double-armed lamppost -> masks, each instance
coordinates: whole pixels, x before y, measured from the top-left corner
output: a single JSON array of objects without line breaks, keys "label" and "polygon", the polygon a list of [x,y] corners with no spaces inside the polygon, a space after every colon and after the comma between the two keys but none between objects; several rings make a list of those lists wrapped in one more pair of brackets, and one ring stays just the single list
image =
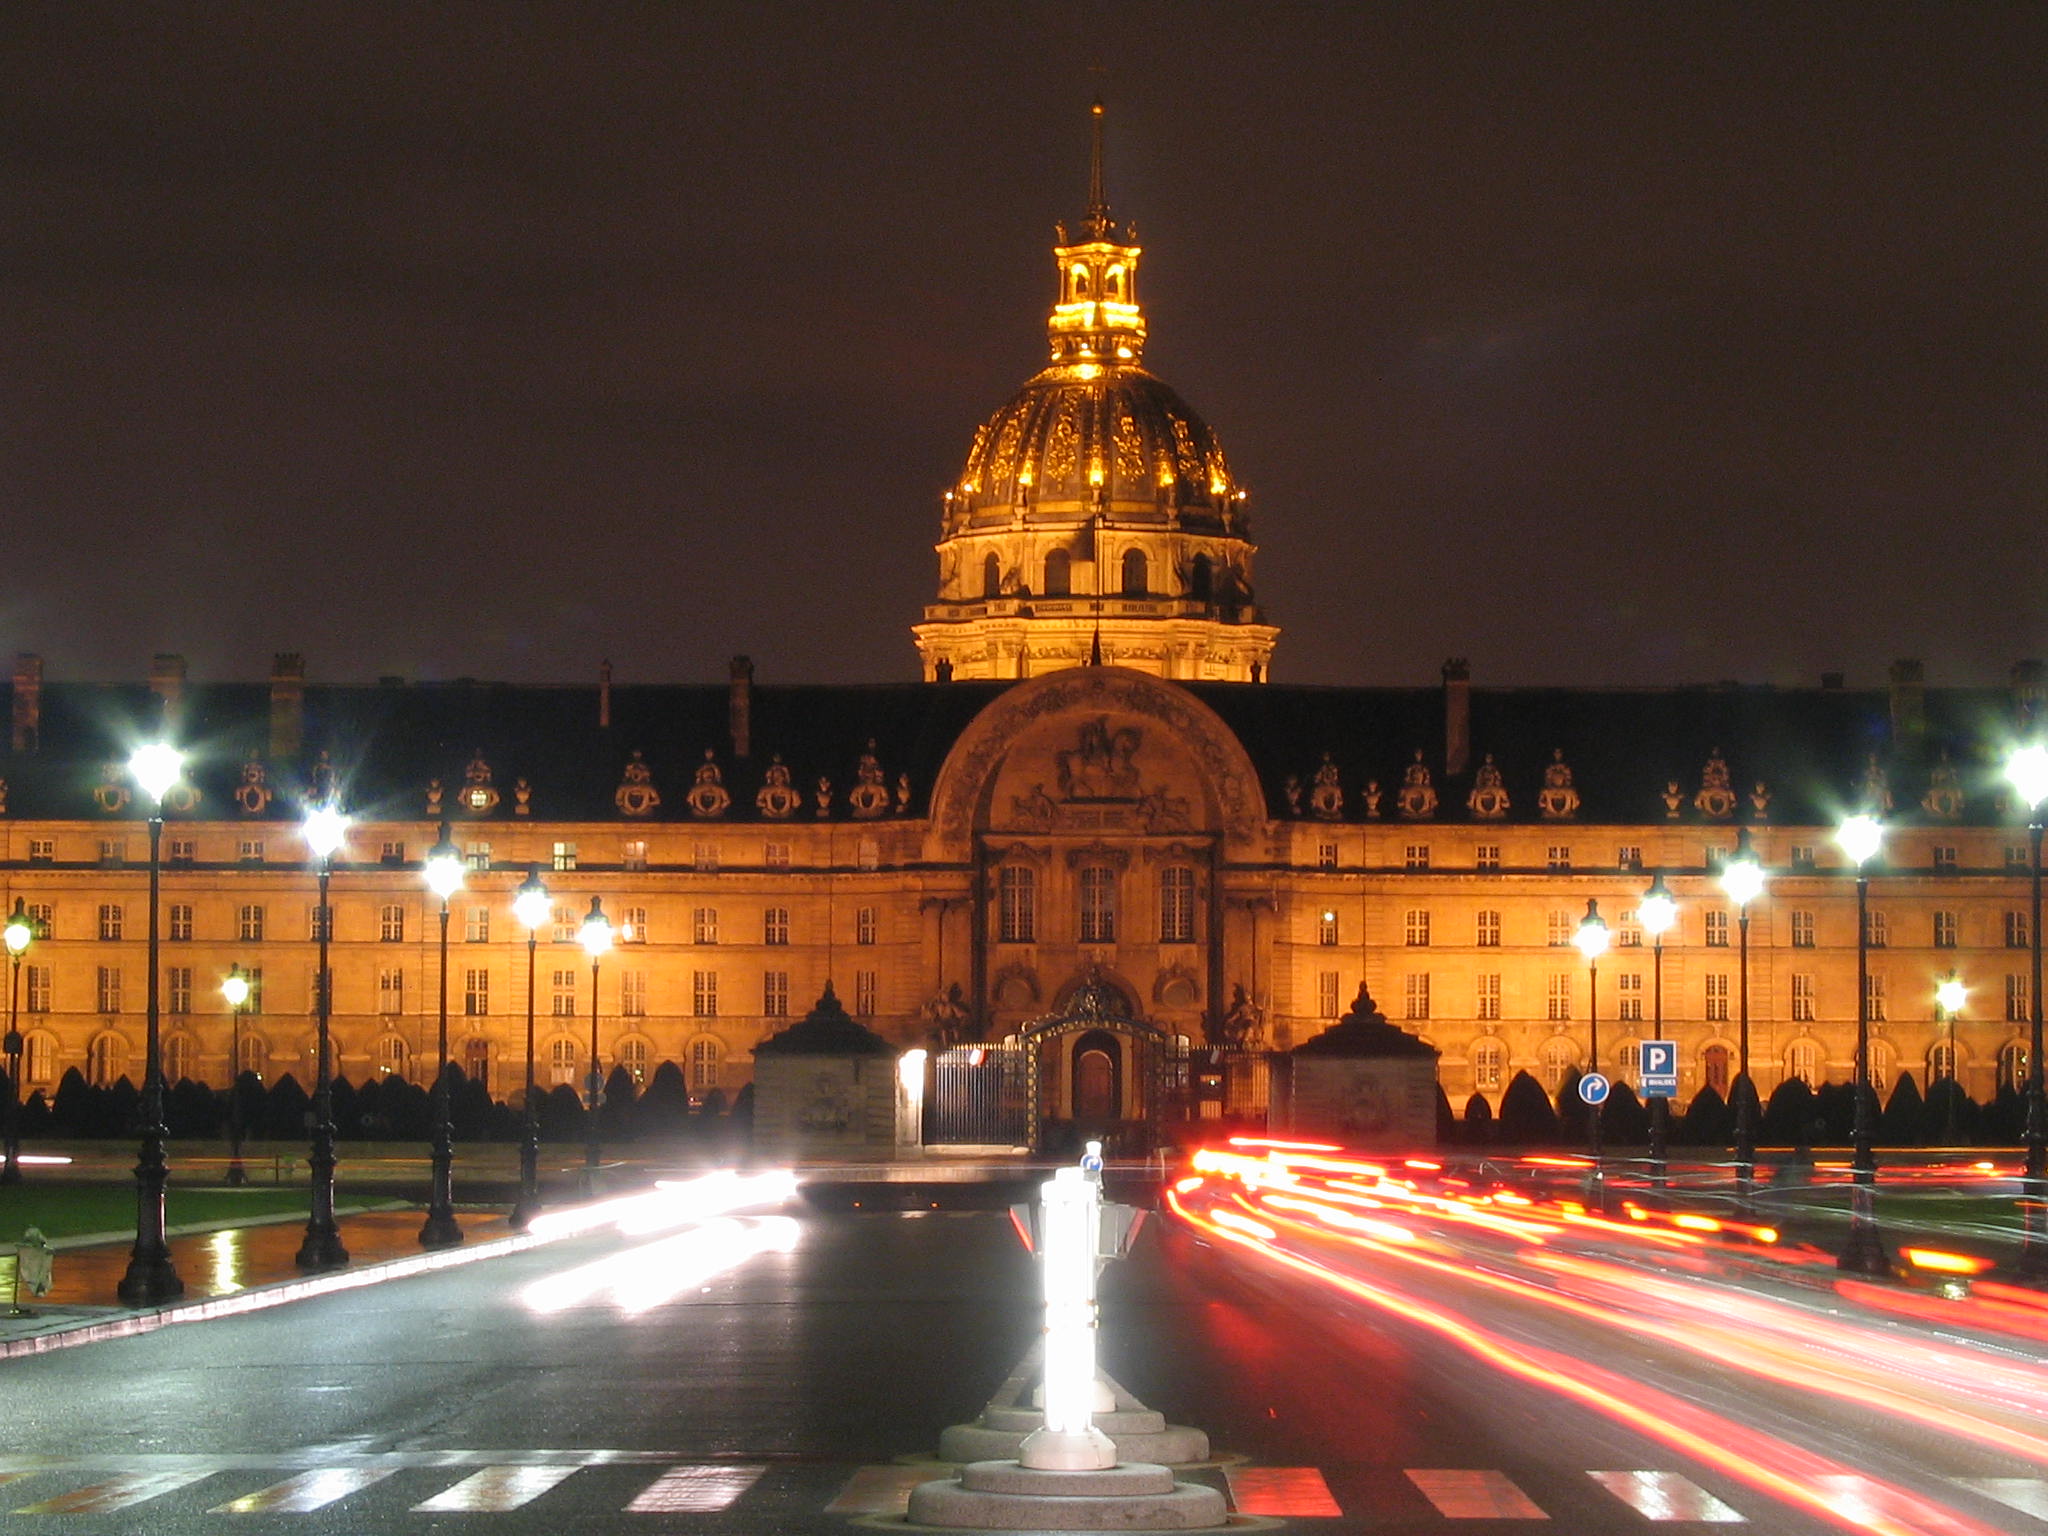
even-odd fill
[{"label": "double-armed lamppost", "polygon": [[1890,1271],[1890,1261],[1877,1228],[1874,1211],[1875,1152],[1874,1094],[1870,1072],[1870,995],[1868,965],[1869,926],[1867,862],[1881,851],[1884,828],[1875,816],[1863,812],[1844,819],[1837,830],[1837,842],[1855,865],[1857,909],[1857,1030],[1853,1086],[1851,1220],[1848,1240],[1837,1267],[1857,1273],[1884,1274]]},{"label": "double-armed lamppost", "polygon": [[[1653,937],[1653,1039],[1661,1043],[1663,1039],[1662,964],[1663,935],[1677,922],[1677,903],[1667,888],[1660,870],[1638,907],[1638,920],[1643,930]],[[1649,1105],[1650,1173],[1653,1185],[1663,1188],[1667,1177],[1670,1098],[1661,1093],[1651,1098]]]},{"label": "double-armed lamppost", "polygon": [[2038,742],[2012,752],[2007,762],[2007,777],[2029,808],[2031,900],[2028,937],[2031,954],[2030,1001],[2031,1026],[2025,1092],[2023,1211],[2023,1236],[2020,1271],[2033,1278],[2048,1274],[2048,1236],[2043,1230],[2048,1218],[2048,1096],[2044,1096],[2043,1057],[2044,1046],[2042,911],[2044,804],[2048,804],[2048,747]]},{"label": "double-armed lamppost", "polygon": [[[1589,987],[1588,1019],[1589,1025],[1589,1051],[1588,1072],[1597,1074],[1599,1069],[1599,1051],[1597,989],[1597,961],[1609,946],[1610,934],[1608,926],[1597,911],[1597,898],[1588,898],[1586,914],[1574,933],[1573,942],[1585,959],[1588,967]],[[1586,1104],[1588,1119],[1588,1154],[1594,1161],[1592,1177],[1596,1185],[1601,1181],[1602,1123],[1605,1094]]]},{"label": "double-armed lamppost", "polygon": [[451,896],[465,885],[464,863],[444,820],[438,840],[428,853],[422,875],[430,890],[439,898],[439,947],[438,1068],[432,1095],[434,1122],[431,1155],[432,1174],[428,1213],[418,1236],[423,1247],[436,1248],[458,1245],[465,1237],[454,1216],[452,1196],[452,1124],[449,1098],[448,1011],[448,951]]},{"label": "double-armed lamppost", "polygon": [[332,1103],[332,1067],[330,1029],[332,980],[329,963],[332,917],[329,895],[333,857],[345,844],[349,820],[331,800],[312,808],[305,818],[301,834],[317,860],[318,890],[316,913],[317,954],[315,984],[317,1011],[317,1052],[313,1134],[310,1159],[311,1205],[305,1236],[296,1258],[300,1268],[313,1272],[336,1269],[349,1263],[349,1255],[340,1238],[334,1211],[336,1155]]},{"label": "double-armed lamppost", "polygon": [[604,1100],[598,1037],[598,979],[600,958],[612,946],[613,926],[602,911],[600,898],[593,895],[589,911],[579,930],[579,941],[590,959],[592,978],[589,1067],[585,1100],[587,1116],[585,1175],[593,1181],[600,1164],[601,1136],[599,1113]]},{"label": "double-armed lamppost", "polygon": [[251,978],[235,963],[231,963],[230,971],[221,983],[220,990],[231,1011],[231,1043],[228,1076],[228,1118],[231,1156],[227,1176],[228,1185],[239,1186],[246,1184],[246,1172],[243,1161],[244,1124],[239,1080],[241,1073],[241,1030],[244,1008],[251,994]]},{"label": "double-armed lamppost", "polygon": [[18,897],[13,911],[0,931],[11,964],[8,1028],[4,1040],[9,1082],[9,1097],[4,1138],[4,1164],[0,1164],[0,1185],[13,1185],[21,1182],[19,1121],[21,1100],[20,1085],[23,1050],[23,1041],[17,1026],[21,963],[36,934],[36,923],[26,910],[23,899]]},{"label": "double-armed lamppost", "polygon": [[1957,1066],[1956,1027],[1957,1019],[1967,1000],[1967,987],[1956,972],[1952,971],[1935,988],[1935,998],[1945,1020],[1947,1035],[1947,1057],[1944,1126],[1944,1138],[1947,1145],[1954,1147],[1958,1140],[1956,1101],[1960,1094]]},{"label": "double-armed lamppost", "polygon": [[528,982],[526,1003],[524,1123],[520,1157],[520,1191],[509,1221],[516,1230],[524,1230],[541,1207],[538,1171],[539,1149],[539,1126],[535,1072],[535,998],[538,931],[552,916],[551,897],[535,863],[515,893],[513,904],[515,916],[528,932]]},{"label": "double-armed lamppost", "polygon": [[170,1255],[165,1234],[165,1191],[168,1169],[160,1029],[160,901],[163,798],[183,774],[183,753],[165,742],[142,746],[130,757],[129,771],[150,801],[147,951],[145,1060],[140,1151],[135,1171],[137,1183],[137,1232],[128,1267],[117,1287],[118,1299],[133,1306],[178,1298],[185,1290]]},{"label": "double-armed lamppost", "polygon": [[1749,904],[1762,892],[1767,877],[1751,846],[1749,828],[1739,828],[1736,852],[1723,868],[1721,879],[1723,891],[1736,906],[1739,932],[1739,1026],[1737,1075],[1733,1084],[1735,1149],[1739,1198],[1747,1205],[1753,1196],[1756,1155],[1756,1120],[1757,1096],[1751,1072],[1749,993]]}]

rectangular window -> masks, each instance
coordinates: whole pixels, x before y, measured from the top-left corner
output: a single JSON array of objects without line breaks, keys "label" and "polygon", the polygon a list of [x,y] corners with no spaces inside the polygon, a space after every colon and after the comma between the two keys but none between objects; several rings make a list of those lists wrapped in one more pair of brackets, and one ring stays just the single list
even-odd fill
[{"label": "rectangular window", "polygon": [[1705,924],[1704,929],[1705,944],[1709,947],[1728,947],[1730,932],[1729,912],[1710,909],[1704,913]]},{"label": "rectangular window", "polygon": [[1404,867],[1411,871],[1427,871],[1430,867],[1430,849],[1428,845],[1408,844],[1404,851]]},{"label": "rectangular window", "polygon": [[1080,909],[1079,940],[1084,943],[1113,943],[1115,939],[1115,870],[1100,866],[1089,866],[1080,870]]},{"label": "rectangular window", "polygon": [[649,940],[648,909],[642,906],[627,906],[621,912],[620,942],[632,944],[646,944]]},{"label": "rectangular window", "polygon": [[551,1015],[558,1018],[575,1017],[576,1003],[579,975],[574,967],[553,968],[551,978]]},{"label": "rectangular window", "polygon": [[1959,866],[1958,848],[1953,845],[1937,845],[1932,849],[1932,868],[1938,872],[1954,872]]},{"label": "rectangular window", "polygon": [[788,1011],[789,976],[787,971],[766,971],[763,975],[763,1014],[772,1017],[786,1016]]},{"label": "rectangular window", "polygon": [[50,838],[31,838],[29,842],[29,859],[31,863],[52,863],[55,859],[55,840]]},{"label": "rectangular window", "polygon": [[1546,857],[1547,869],[1552,872],[1569,872],[1572,866],[1571,851],[1569,845],[1549,845]]},{"label": "rectangular window", "polygon": [[1865,977],[1866,1018],[1872,1022],[1886,1021],[1887,1016],[1885,978],[1882,974],[1871,973]]},{"label": "rectangular window", "polygon": [[260,864],[264,861],[265,853],[264,841],[259,838],[242,838],[237,841],[237,857],[240,862],[246,864]]},{"label": "rectangular window", "polygon": [[1809,871],[1816,867],[1815,845],[1792,844],[1789,851],[1790,863],[1793,869]]},{"label": "rectangular window", "polygon": [[1640,947],[1644,941],[1636,909],[1627,909],[1616,914],[1613,941],[1616,947]]},{"label": "rectangular window", "polygon": [[863,1018],[871,1016],[876,1012],[877,974],[874,970],[861,970],[856,972],[855,983],[855,1013]]},{"label": "rectangular window", "polygon": [[124,910],[119,904],[101,904],[98,909],[98,936],[101,941],[117,941],[122,939],[124,927]]},{"label": "rectangular window", "polygon": [[27,912],[36,925],[36,932],[39,939],[47,940],[55,936],[54,919],[54,906],[49,903],[27,903]]},{"label": "rectangular window", "polygon": [[2011,1022],[2030,1022],[2028,977],[2023,974],[2008,974],[2005,978],[2005,1018]]},{"label": "rectangular window", "polygon": [[404,1010],[404,988],[402,967],[386,966],[378,970],[378,1010],[382,1015],[401,1015]]},{"label": "rectangular window", "polygon": [[1431,941],[1431,913],[1423,909],[1410,909],[1404,915],[1404,944],[1409,947],[1427,947]]},{"label": "rectangular window", "polygon": [[167,909],[167,938],[173,942],[187,942],[192,939],[193,927],[193,906],[187,903],[171,903]]},{"label": "rectangular window", "polygon": [[1643,991],[1643,977],[1641,973],[1618,973],[1617,978],[1617,1019],[1626,1022],[1640,1022],[1644,1016]]},{"label": "rectangular window", "polygon": [[192,968],[188,966],[169,966],[164,971],[168,1011],[173,1014],[190,1014],[192,1010]]},{"label": "rectangular window", "polygon": [[626,840],[622,846],[622,865],[625,870],[634,872],[645,871],[648,866],[648,843],[643,840]]},{"label": "rectangular window", "polygon": [[556,943],[575,943],[578,935],[579,918],[572,906],[557,904],[552,909],[552,940]]},{"label": "rectangular window", "polygon": [[1705,976],[1705,1019],[1710,1022],[1726,1022],[1729,1017],[1729,976],[1724,973],[1711,973]]},{"label": "rectangular window", "polygon": [[577,845],[571,841],[555,841],[552,846],[553,869],[558,872],[573,871],[577,866]]},{"label": "rectangular window", "polygon": [[1936,911],[1933,915],[1933,929],[1932,938],[1933,946],[1939,948],[1955,948],[1958,942],[1959,920],[1958,914],[1952,911]]},{"label": "rectangular window", "polygon": [[715,945],[718,941],[718,922],[716,908],[699,907],[692,910],[692,942],[701,945]]},{"label": "rectangular window", "polygon": [[238,940],[258,943],[263,940],[265,927],[265,910],[260,904],[243,904],[238,909]]},{"label": "rectangular window", "polygon": [[1500,911],[1487,909],[1477,912],[1475,920],[1475,944],[1480,947],[1499,947],[1501,943],[1502,919]]},{"label": "rectangular window", "polygon": [[873,838],[861,838],[857,844],[856,859],[857,867],[863,872],[872,872],[879,869],[880,861],[879,843]]},{"label": "rectangular window", "polygon": [[380,847],[380,863],[386,866],[402,867],[405,862],[405,842],[395,840],[383,840]]},{"label": "rectangular window", "polygon": [[1551,974],[1547,980],[1547,1018],[1551,1021],[1568,1021],[1571,1017],[1571,977],[1569,973]]},{"label": "rectangular window", "polygon": [[483,968],[469,968],[465,970],[464,1009],[466,1015],[474,1017],[487,1016],[489,1012],[489,972]]},{"label": "rectangular window", "polygon": [[1324,971],[1317,974],[1317,1014],[1324,1019],[1335,1019],[1339,1017],[1339,977],[1336,971]]},{"label": "rectangular window", "polygon": [[1564,947],[1570,945],[1575,934],[1576,922],[1570,910],[1551,910],[1546,917],[1546,944],[1551,947]]},{"label": "rectangular window", "polygon": [[116,966],[99,966],[97,970],[97,983],[96,998],[98,1011],[103,1014],[117,1014],[122,1010],[122,970]]},{"label": "rectangular window", "polygon": [[646,1016],[647,972],[638,970],[626,970],[621,972],[621,997],[620,1010],[623,1017],[642,1017]]},{"label": "rectangular window", "polygon": [[708,970],[695,970],[692,975],[692,1011],[694,1016],[704,1018],[717,1016],[717,972]]},{"label": "rectangular window", "polygon": [[856,918],[856,944],[866,946],[871,946],[877,943],[878,928],[877,909],[871,906],[863,906],[857,909]]},{"label": "rectangular window", "polygon": [[245,1015],[261,1015],[264,1009],[263,972],[261,967],[244,967],[243,973],[248,982],[249,990],[246,1002],[242,1010]]},{"label": "rectangular window", "polygon": [[715,872],[719,867],[718,845],[712,842],[695,842],[693,846],[693,868],[699,872]]},{"label": "rectangular window", "polygon": [[467,843],[464,855],[468,866],[475,871],[489,871],[492,866],[493,852],[492,843],[484,840],[472,840]]},{"label": "rectangular window", "polygon": [[1642,851],[1640,845],[1620,845],[1617,850],[1617,867],[1625,871],[1636,871],[1642,869]]},{"label": "rectangular window", "polygon": [[1475,979],[1475,1017],[1482,1020],[1498,1020],[1501,1016],[1501,976],[1497,973],[1479,974]]},{"label": "rectangular window", "polygon": [[1882,948],[1888,946],[1889,926],[1887,914],[1880,910],[1869,910],[1867,914],[1867,943],[1869,948]]},{"label": "rectangular window", "polygon": [[478,906],[467,909],[465,916],[465,941],[471,943],[489,943],[490,912],[487,907]]},{"label": "rectangular window", "polygon": [[1790,913],[1791,945],[1797,948],[1815,948],[1816,920],[1813,911],[1795,910]]},{"label": "rectangular window", "polygon": [[2029,947],[2029,927],[2028,914],[2023,911],[2006,911],[2004,917],[2005,947],[2015,949],[2025,949]]},{"label": "rectangular window", "polygon": [[2005,867],[2010,871],[2027,871],[2031,868],[2027,846],[2017,845],[2006,845],[2004,852]]},{"label": "rectangular window", "polygon": [[1035,870],[1026,865],[1008,864],[1001,867],[998,877],[999,942],[1033,942],[1035,935]]},{"label": "rectangular window", "polygon": [[1815,978],[1812,974],[1798,973],[1792,976],[1792,991],[1791,996],[1792,1018],[1794,1022],[1812,1022],[1815,1018]]},{"label": "rectangular window", "polygon": [[24,967],[26,998],[26,1008],[31,1013],[46,1014],[51,1011],[52,976],[51,966],[42,964],[29,964]]},{"label": "rectangular window", "polygon": [[1504,1048],[1498,1040],[1489,1039],[1474,1043],[1472,1057],[1475,1088],[1483,1090],[1500,1088],[1504,1065]]},{"label": "rectangular window", "polygon": [[763,943],[772,946],[783,946],[789,944],[789,914],[787,909],[779,907],[770,907],[763,912]]},{"label": "rectangular window", "polygon": [[389,943],[402,943],[405,936],[405,906],[400,903],[383,903],[379,909],[379,941]]},{"label": "rectangular window", "polygon": [[1426,1020],[1430,1018],[1430,976],[1426,973],[1412,973],[1404,977],[1404,1017],[1409,1020]]},{"label": "rectangular window", "polygon": [[1162,943],[1192,943],[1195,938],[1195,878],[1193,869],[1182,866],[1169,866],[1160,873],[1160,939]]},{"label": "rectangular window", "polygon": [[1317,866],[1322,869],[1334,869],[1338,867],[1339,857],[1338,843],[1326,841],[1317,844]]},{"label": "rectangular window", "polygon": [[770,870],[787,870],[791,863],[791,845],[785,842],[770,842],[765,845],[764,856],[764,866]]},{"label": "rectangular window", "polygon": [[1316,929],[1316,941],[1319,947],[1334,947],[1339,943],[1337,914],[1332,910],[1324,910],[1318,915]]},{"label": "rectangular window", "polygon": [[[172,838],[169,842],[168,862],[177,865],[192,865],[196,858],[196,841],[190,838]],[[31,857],[33,861],[33,851]]]},{"label": "rectangular window", "polygon": [[1498,871],[1501,867],[1501,844],[1478,844],[1475,849],[1475,868],[1484,871]]}]

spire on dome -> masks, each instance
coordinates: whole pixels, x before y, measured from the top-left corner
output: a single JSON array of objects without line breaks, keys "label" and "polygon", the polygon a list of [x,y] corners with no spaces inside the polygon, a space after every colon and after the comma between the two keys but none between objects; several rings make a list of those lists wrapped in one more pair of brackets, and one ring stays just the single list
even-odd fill
[{"label": "spire on dome", "polygon": [[1104,173],[1104,104],[1099,98],[1092,104],[1089,205],[1077,239],[1070,241],[1062,225],[1054,250],[1059,279],[1059,297],[1048,323],[1053,361],[1098,367],[1140,363],[1145,336],[1145,321],[1136,296],[1136,272],[1141,251],[1127,226],[1119,226],[1108,208]]},{"label": "spire on dome", "polygon": [[1105,107],[1099,96],[1091,106],[1091,150],[1089,202],[1086,228],[1091,237],[1098,240],[1105,238],[1112,226],[1105,193],[1103,163],[1103,138]]}]

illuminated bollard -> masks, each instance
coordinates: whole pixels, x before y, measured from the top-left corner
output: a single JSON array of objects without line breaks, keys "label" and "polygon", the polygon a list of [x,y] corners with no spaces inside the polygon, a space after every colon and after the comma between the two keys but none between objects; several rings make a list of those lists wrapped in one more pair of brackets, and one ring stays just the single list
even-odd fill
[{"label": "illuminated bollard", "polygon": [[1096,1370],[1098,1236],[1101,1212],[1100,1184],[1080,1167],[1063,1167],[1042,1188],[1041,1234],[1044,1304],[1044,1424],[1023,1440],[1018,1458],[1025,1467],[1053,1470],[1103,1469],[1117,1464],[1116,1445],[1091,1422],[1100,1390]]}]

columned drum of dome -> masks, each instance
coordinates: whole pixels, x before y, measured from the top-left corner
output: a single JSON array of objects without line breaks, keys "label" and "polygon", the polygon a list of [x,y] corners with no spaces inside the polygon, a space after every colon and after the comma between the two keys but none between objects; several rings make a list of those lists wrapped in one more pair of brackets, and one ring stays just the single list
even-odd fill
[{"label": "columned drum of dome", "polygon": [[1147,330],[1136,287],[1141,248],[1131,227],[1112,218],[1102,194],[1101,105],[1095,104],[1090,208],[1075,240],[1061,227],[1054,250],[1058,297],[1048,320],[1051,363],[979,427],[959,479],[944,497],[938,597],[914,628],[926,678],[1009,679],[1102,661],[1173,679],[1264,681],[1278,630],[1265,622],[1255,600],[1246,492],[1233,479],[1219,439],[1177,393],[1141,365]]}]

